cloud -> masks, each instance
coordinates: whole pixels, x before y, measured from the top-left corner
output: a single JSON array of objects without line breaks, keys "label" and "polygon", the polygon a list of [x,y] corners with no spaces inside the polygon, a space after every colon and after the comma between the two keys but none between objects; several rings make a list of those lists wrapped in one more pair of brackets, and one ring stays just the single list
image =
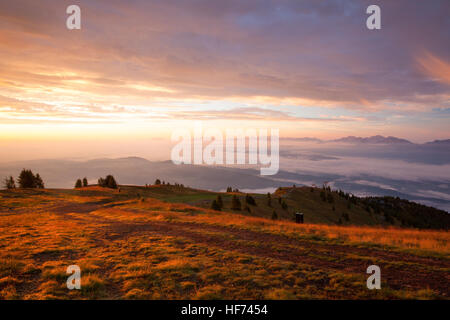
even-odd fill
[{"label": "cloud", "polygon": [[426,74],[437,80],[450,85],[450,62],[446,62],[430,53],[427,52],[417,57],[418,64],[424,72]]},{"label": "cloud", "polygon": [[[122,114],[145,113],[144,107],[155,118],[239,119],[255,120],[336,122],[341,121],[366,121],[371,118],[366,114],[383,110],[394,113],[414,110],[420,112],[449,107],[449,24],[446,12],[450,10],[449,2],[436,0],[425,3],[412,3],[408,1],[379,1],[382,11],[382,30],[369,32],[365,26],[367,1],[346,0],[329,2],[288,0],[248,1],[235,0],[221,1],[204,0],[194,1],[135,1],[128,3],[117,1],[78,1],[82,11],[82,31],[70,31],[65,28],[65,2],[18,0],[0,3],[0,95],[21,100],[21,108],[15,107],[16,113],[25,112],[38,103],[46,105],[43,116],[48,117],[53,113],[57,119],[75,105],[84,106],[85,117],[100,118],[116,113],[106,110],[122,105]],[[357,115],[337,114],[323,117],[292,114],[279,110],[283,106],[308,106],[361,112]],[[239,102],[244,110],[218,111],[211,107],[206,111],[200,105],[206,101]],[[264,105],[264,111],[252,109]],[[168,112],[176,104],[178,109]]]}]

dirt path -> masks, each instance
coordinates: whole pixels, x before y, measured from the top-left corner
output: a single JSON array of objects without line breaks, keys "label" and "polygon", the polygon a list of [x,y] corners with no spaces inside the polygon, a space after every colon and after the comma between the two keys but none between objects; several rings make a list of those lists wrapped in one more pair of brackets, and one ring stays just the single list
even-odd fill
[{"label": "dirt path", "polygon": [[[428,257],[424,257],[406,253],[383,250],[376,248],[366,248],[347,245],[332,244],[293,238],[287,236],[267,233],[232,227],[174,221],[151,221],[143,223],[118,221],[95,215],[85,215],[81,218],[74,219],[77,223],[97,226],[93,239],[98,246],[107,246],[110,242],[139,234],[147,235],[173,236],[220,249],[259,257],[292,262],[318,269],[352,273],[364,275],[367,267],[372,264],[379,265],[382,271],[382,278],[390,288],[417,290],[430,288],[447,297],[450,297],[450,276],[448,270],[450,266],[450,260]],[[102,207],[102,203],[96,203],[66,204],[53,209],[55,213],[67,216],[71,213],[88,213]]]},{"label": "dirt path", "polygon": [[[244,254],[308,265],[313,268],[360,274],[365,274],[366,268],[373,263],[379,265],[382,271],[382,278],[392,289],[413,289],[417,290],[429,288],[438,292],[445,296],[450,296],[450,278],[448,272],[436,269],[431,270],[427,267],[450,268],[449,261],[442,261],[431,258],[419,257],[408,254],[390,253],[384,251],[359,248],[350,246],[322,245],[302,240],[298,240],[276,235],[226,227],[177,222],[129,223],[113,222],[98,232],[97,237],[108,242],[138,234],[143,234],[179,237],[198,243],[224,250],[235,251]],[[347,254],[359,254],[364,254],[365,259],[348,258]],[[391,264],[393,256],[398,264]],[[257,246],[251,245],[251,242],[258,242]]]}]

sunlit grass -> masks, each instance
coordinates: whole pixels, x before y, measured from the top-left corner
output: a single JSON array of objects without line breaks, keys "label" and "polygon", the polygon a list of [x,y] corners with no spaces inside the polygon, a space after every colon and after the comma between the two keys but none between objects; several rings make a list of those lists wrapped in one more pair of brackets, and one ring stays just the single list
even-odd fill
[{"label": "sunlit grass", "polygon": [[[347,270],[345,262],[338,268],[340,261],[355,260],[363,266],[376,258],[387,267],[409,266],[420,272],[444,272],[449,264],[449,233],[445,231],[426,231],[409,229],[309,224],[300,225],[287,221],[279,221],[227,212],[219,212],[182,203],[168,202],[150,197],[132,197],[126,194],[97,188],[89,191],[89,196],[80,191],[46,191],[42,193],[25,192],[25,196],[18,191],[0,198],[2,207],[12,208],[0,211],[0,299],[265,299],[356,298],[360,299],[381,298],[442,298],[442,293],[426,287],[413,289],[392,289],[383,281],[384,290],[376,292],[365,289],[366,274],[364,268]],[[73,264],[79,265],[82,271],[82,290],[68,290],[66,267]],[[436,265],[429,265],[419,260],[410,263],[402,260],[405,251],[416,257],[439,259]],[[371,246],[383,252],[400,252],[397,262],[373,255]],[[304,260],[293,257],[272,255],[266,250],[283,253],[293,251],[304,256]],[[282,243],[271,240],[271,234],[300,242]],[[347,248],[365,248],[362,252],[346,252]],[[328,244],[343,249],[342,253],[329,249]],[[265,237],[272,242],[259,241]],[[255,235],[261,238],[250,238]]]}]

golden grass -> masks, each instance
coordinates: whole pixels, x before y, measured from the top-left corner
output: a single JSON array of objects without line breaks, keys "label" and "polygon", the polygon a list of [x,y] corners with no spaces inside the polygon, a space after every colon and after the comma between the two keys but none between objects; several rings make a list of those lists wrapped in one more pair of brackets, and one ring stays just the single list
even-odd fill
[{"label": "golden grass", "polygon": [[[444,231],[424,231],[407,229],[297,224],[285,221],[277,221],[225,212],[218,212],[185,204],[166,202],[151,198],[115,201],[112,205],[93,207],[91,212],[79,211],[78,205],[105,199],[106,195],[82,196],[48,191],[22,198],[1,198],[3,206],[15,205],[15,209],[0,213],[0,299],[243,299],[358,298],[445,298],[442,293],[426,288],[405,288],[393,290],[383,281],[384,290],[377,292],[365,289],[366,270],[341,270],[328,266],[329,253],[323,245],[368,247],[366,258],[353,254],[352,259],[365,263],[365,259],[376,259],[371,254],[370,245],[391,246],[397,250],[421,251],[421,258],[438,254],[444,266],[449,260],[449,233]],[[274,250],[291,250],[290,246],[277,243],[263,243],[250,239],[233,238],[237,235],[226,230],[239,232],[246,236],[251,232],[261,235],[284,235],[289,238],[301,240],[317,247],[317,252],[309,252],[307,248],[295,248],[313,262],[292,262],[289,257],[279,257],[256,250],[265,245]],[[66,268],[72,264],[80,265],[82,272],[82,290],[68,290]],[[421,271],[442,272],[443,266],[420,265],[420,261],[411,266]],[[347,260],[351,253],[345,252],[330,258]],[[172,233],[166,234],[164,230],[158,230],[158,226],[170,227]],[[383,262],[395,267],[401,261]],[[171,226],[178,222],[183,231]],[[154,224],[152,229],[146,230],[145,226]],[[224,241],[221,245],[216,245],[215,240]],[[34,204],[21,206],[21,202]],[[70,210],[70,203],[77,204]],[[384,252],[390,252],[391,248],[386,248]]]},{"label": "golden grass", "polygon": [[[418,249],[436,252],[446,254],[450,254],[450,232],[442,230],[423,230],[389,227],[347,226],[338,226],[322,224],[297,224],[293,222],[285,221],[272,221],[264,218],[244,216],[233,213],[222,213],[207,209],[203,209],[183,204],[172,204],[163,202],[156,199],[149,199],[144,206],[134,201],[128,202],[128,208],[144,208],[151,210],[156,207],[158,208],[157,215],[150,216],[147,214],[141,215],[137,214],[135,219],[144,221],[148,219],[164,220],[171,219],[200,223],[248,228],[278,234],[284,234],[292,236],[296,235],[301,236],[308,235],[340,240],[354,244],[369,243],[397,247],[401,249]],[[185,214],[181,215],[179,212],[188,212],[194,209],[201,214],[193,215]]]}]

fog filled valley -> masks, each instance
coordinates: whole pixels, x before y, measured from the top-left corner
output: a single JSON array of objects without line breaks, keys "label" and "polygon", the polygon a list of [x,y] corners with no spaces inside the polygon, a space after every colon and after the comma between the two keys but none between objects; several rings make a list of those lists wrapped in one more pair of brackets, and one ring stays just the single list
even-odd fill
[{"label": "fog filled valley", "polygon": [[[87,160],[72,157],[69,152],[65,158],[0,162],[0,176],[17,176],[21,169],[28,168],[40,173],[49,188],[72,188],[77,178],[86,176],[90,184],[96,184],[98,177],[113,173],[120,184],[137,185],[151,184],[158,178],[172,183],[176,182],[196,188],[223,192],[227,186],[232,186],[243,191],[259,193],[273,192],[277,187],[311,185],[321,186],[325,184],[334,189],[339,189],[360,196],[392,196],[407,199],[444,210],[450,211],[450,139],[421,144],[417,144],[401,139],[377,136],[369,138],[348,137],[331,141],[322,141],[314,138],[280,139],[280,170],[276,175],[261,177],[259,167],[239,166],[174,165],[170,160],[157,161],[151,152],[146,153],[138,152],[127,156],[120,154]],[[151,144],[144,150],[151,150]],[[167,159],[171,157],[167,151]]]}]

